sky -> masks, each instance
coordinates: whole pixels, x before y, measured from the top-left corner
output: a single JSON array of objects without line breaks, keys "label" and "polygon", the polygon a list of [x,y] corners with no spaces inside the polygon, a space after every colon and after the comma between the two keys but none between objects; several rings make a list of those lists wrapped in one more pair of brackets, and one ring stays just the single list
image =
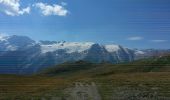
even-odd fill
[{"label": "sky", "polygon": [[118,44],[126,47],[133,48],[147,48],[170,49],[170,0],[0,0],[0,34],[17,35],[23,35],[28,36],[35,40],[52,40],[59,41],[64,40],[70,42],[95,42],[105,44]]}]

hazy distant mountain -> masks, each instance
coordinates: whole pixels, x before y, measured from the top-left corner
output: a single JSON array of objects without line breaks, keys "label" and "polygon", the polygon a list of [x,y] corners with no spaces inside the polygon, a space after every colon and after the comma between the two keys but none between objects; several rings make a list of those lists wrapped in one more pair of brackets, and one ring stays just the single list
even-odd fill
[{"label": "hazy distant mountain", "polygon": [[18,36],[14,35],[12,36],[1,36],[0,41],[0,73],[11,73],[24,74],[28,74],[36,72],[41,69],[48,66],[51,66],[65,62],[72,62],[82,60],[91,62],[96,63],[107,62],[114,63],[127,62],[132,61],[136,59],[142,58],[146,55],[150,54],[151,56],[152,51],[150,52],[143,50],[144,51],[137,50],[133,50],[126,48],[123,47],[119,45],[112,44],[106,45],[102,45],[97,43],[87,42],[80,42],[52,41],[41,41],[37,42],[25,36]]},{"label": "hazy distant mountain", "polygon": [[168,55],[170,54],[170,49],[146,49],[140,50],[136,49],[134,50],[135,60],[136,60],[144,58],[155,57],[159,57],[163,56]]}]

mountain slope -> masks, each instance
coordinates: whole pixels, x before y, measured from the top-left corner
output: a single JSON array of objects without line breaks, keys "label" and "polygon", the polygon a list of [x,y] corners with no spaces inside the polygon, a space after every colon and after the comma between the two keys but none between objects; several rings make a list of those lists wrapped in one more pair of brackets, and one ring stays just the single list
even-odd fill
[{"label": "mountain slope", "polygon": [[48,66],[59,64],[66,62],[72,62],[82,60],[91,62],[96,63],[106,62],[115,63],[126,62],[133,61],[134,59],[134,55],[132,50],[123,47],[118,45],[113,44],[109,45],[103,45],[95,43],[89,42],[72,42],[58,41],[60,42],[54,41],[41,41],[37,42],[25,36],[18,36],[15,35],[11,36],[1,36],[0,41],[0,73],[9,74],[29,74],[36,73],[37,71],[42,69]]},{"label": "mountain slope", "polygon": [[36,73],[36,72],[49,66],[52,66],[57,64],[61,64],[65,62],[73,62],[81,60],[86,61],[93,63],[99,63],[106,62],[114,64],[120,63],[129,62],[139,59],[146,58],[154,56],[159,56],[164,54],[168,52],[170,52],[169,50],[135,50],[129,49],[119,45],[113,44],[108,44],[104,45],[96,43],[88,42],[80,42],[52,41],[39,41],[37,42],[25,36],[20,36],[14,35],[12,36],[0,36],[0,73],[3,74],[31,74]]}]

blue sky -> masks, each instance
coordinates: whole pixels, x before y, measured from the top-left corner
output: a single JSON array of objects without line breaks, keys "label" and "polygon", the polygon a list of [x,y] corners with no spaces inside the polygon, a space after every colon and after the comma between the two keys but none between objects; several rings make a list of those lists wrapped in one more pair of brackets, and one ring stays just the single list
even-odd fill
[{"label": "blue sky", "polygon": [[36,40],[54,40],[58,41],[62,40],[69,41],[85,41],[96,42],[105,44],[109,44],[113,43],[122,45],[127,47],[134,48],[170,48],[170,0],[0,0],[0,33],[11,35],[25,35],[30,37]]}]

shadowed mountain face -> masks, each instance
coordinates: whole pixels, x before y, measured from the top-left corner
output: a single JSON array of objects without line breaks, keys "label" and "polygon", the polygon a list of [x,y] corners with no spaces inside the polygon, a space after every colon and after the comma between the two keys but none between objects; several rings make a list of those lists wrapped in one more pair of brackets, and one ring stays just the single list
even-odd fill
[{"label": "shadowed mountain face", "polygon": [[[82,60],[91,62],[96,63],[106,62],[115,63],[129,62],[135,60],[138,56],[138,54],[140,59],[141,58],[145,57],[142,55],[147,55],[145,51],[133,50],[128,49],[123,47],[119,45],[112,44],[108,45],[103,45],[95,43],[89,42],[83,42],[85,43],[79,42],[72,42],[58,41],[60,42],[54,41],[42,41],[36,42],[28,37],[24,36],[19,36],[13,35],[15,36],[5,36],[1,37],[0,42],[0,73],[3,74],[31,74],[36,72],[48,66],[51,66],[65,62],[72,62]],[[151,51],[148,52],[151,54]]]}]

